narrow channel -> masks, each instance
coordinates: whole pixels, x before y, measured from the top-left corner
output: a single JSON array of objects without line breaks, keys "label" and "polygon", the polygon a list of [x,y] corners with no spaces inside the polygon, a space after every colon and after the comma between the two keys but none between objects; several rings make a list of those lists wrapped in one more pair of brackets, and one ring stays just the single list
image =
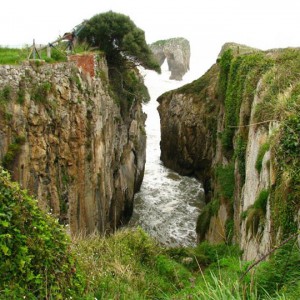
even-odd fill
[{"label": "narrow channel", "polygon": [[142,228],[161,243],[172,247],[181,246],[194,246],[196,243],[196,231],[195,233],[196,222],[200,209],[203,205],[203,189],[200,183],[195,179],[190,177],[182,176],[171,170],[163,166],[160,157],[160,121],[157,109],[158,104],[156,100],[159,96],[165,92],[179,87],[187,82],[181,81],[168,80],[169,73],[164,66],[160,75],[150,71],[144,71],[145,83],[148,88],[151,99],[143,108],[147,116],[146,125],[147,141],[146,162],[144,179],[140,192],[135,195],[134,210],[130,225],[143,227]]}]

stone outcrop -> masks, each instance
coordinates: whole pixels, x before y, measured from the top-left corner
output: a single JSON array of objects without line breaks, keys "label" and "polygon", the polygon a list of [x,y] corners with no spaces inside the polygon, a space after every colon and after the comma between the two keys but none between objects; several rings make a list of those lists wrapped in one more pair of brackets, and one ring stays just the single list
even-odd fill
[{"label": "stone outcrop", "polygon": [[[184,175],[194,175],[203,182],[206,192],[210,192],[211,170],[212,162],[214,158],[216,146],[215,141],[220,105],[217,98],[216,93],[218,66],[214,65],[211,69],[205,76],[206,86],[203,90],[199,90],[199,95],[192,94],[184,87],[175,91],[172,91],[161,96],[157,100],[160,104],[158,108],[161,122],[161,159],[166,166]],[[201,88],[201,84],[198,88],[198,80],[193,83],[195,89]]]},{"label": "stone outcrop", "polygon": [[[77,63],[85,65],[80,67],[74,62],[41,65],[39,61],[20,66],[0,66],[0,93],[1,97],[0,112],[0,158],[5,166],[11,171],[14,180],[19,181],[22,187],[27,189],[38,198],[39,204],[43,209],[50,211],[63,222],[69,224],[71,233],[90,233],[96,231],[103,233],[114,229],[127,222],[132,212],[134,193],[140,189],[144,171],[146,138],[144,128],[145,115],[142,111],[140,101],[133,102],[126,122],[121,116],[119,104],[110,96],[106,63],[104,58],[89,55],[79,59],[73,58]],[[84,64],[85,60],[90,66]]]},{"label": "stone outcrop", "polygon": [[169,71],[171,71],[170,79],[177,80],[182,80],[183,75],[189,70],[190,56],[190,46],[189,41],[184,38],[173,38],[171,39],[158,41],[150,45],[150,47],[154,55],[160,66],[167,60]]},{"label": "stone outcrop", "polygon": [[207,204],[198,218],[197,230],[199,241],[207,240],[213,243],[234,241],[243,249],[245,259],[252,260],[260,257],[299,228],[299,218],[300,204],[297,190],[300,184],[296,169],[300,165],[298,148],[291,149],[293,140],[298,146],[299,136],[296,132],[300,122],[298,109],[299,101],[299,79],[296,75],[299,69],[300,53],[299,49],[285,49],[262,52],[256,49],[245,54],[237,53],[236,43],[233,48],[228,47],[215,65],[203,76],[190,84],[164,94],[158,98],[161,121],[161,158],[164,164],[182,174],[195,176],[204,182]]}]

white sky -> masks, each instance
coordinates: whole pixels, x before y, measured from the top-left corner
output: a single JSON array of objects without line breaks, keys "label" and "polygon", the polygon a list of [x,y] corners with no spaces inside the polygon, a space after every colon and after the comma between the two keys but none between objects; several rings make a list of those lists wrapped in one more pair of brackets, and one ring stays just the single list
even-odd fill
[{"label": "white sky", "polygon": [[44,44],[54,40],[60,35],[70,30],[76,25],[96,14],[110,10],[128,15],[135,23],[139,27],[145,31],[147,43],[151,43],[157,40],[181,36],[187,38],[191,44],[191,71],[201,76],[215,61],[222,45],[226,42],[236,42],[259,48],[264,50],[272,48],[286,47],[290,46],[295,47],[300,46],[300,0],[294,0],[180,0],[94,0],[71,1],[67,0],[6,0],[1,2],[0,21],[0,46],[18,46],[32,43],[33,38],[39,43]]}]

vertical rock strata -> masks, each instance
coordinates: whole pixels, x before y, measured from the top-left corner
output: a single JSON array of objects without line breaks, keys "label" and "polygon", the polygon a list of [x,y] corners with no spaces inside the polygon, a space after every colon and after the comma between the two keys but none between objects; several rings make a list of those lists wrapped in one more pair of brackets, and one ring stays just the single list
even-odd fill
[{"label": "vertical rock strata", "polygon": [[[161,119],[161,158],[165,165],[185,175],[193,175],[204,182],[207,204],[198,218],[197,229],[199,241],[207,240],[215,244],[224,241],[238,243],[244,251],[244,258],[249,260],[257,259],[283,240],[299,230],[299,220],[300,210],[299,193],[300,179],[298,170],[300,166],[299,137],[300,120],[299,115],[299,87],[300,53],[299,49],[280,49],[263,52],[235,44],[232,50],[229,44],[213,67],[201,78],[177,90],[169,92],[159,97],[159,111]],[[243,52],[235,50],[242,48]]]},{"label": "vertical rock strata", "polygon": [[146,138],[144,128],[145,116],[141,109],[140,98],[130,107],[129,118],[123,121],[119,106],[110,94],[105,58],[92,56],[94,63],[92,76],[84,68],[78,68],[74,62],[41,65],[37,62],[33,62],[29,65],[15,66],[0,66],[0,154],[3,165],[11,171],[13,178],[37,197],[42,208],[50,211],[63,222],[69,224],[71,233],[90,233],[94,231],[104,232],[113,230],[127,221],[132,212],[134,193],[140,188],[144,171]]}]

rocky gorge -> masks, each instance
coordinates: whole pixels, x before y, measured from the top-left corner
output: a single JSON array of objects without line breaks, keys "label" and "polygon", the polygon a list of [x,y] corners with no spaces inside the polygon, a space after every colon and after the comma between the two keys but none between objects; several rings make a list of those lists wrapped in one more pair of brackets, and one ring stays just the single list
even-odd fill
[{"label": "rocky gorge", "polygon": [[50,212],[63,223],[69,225],[71,233],[80,233],[87,234],[96,231],[103,233],[112,231],[129,220],[132,210],[134,193],[140,188],[144,171],[146,139],[144,128],[145,116],[141,108],[141,99],[136,99],[131,104],[126,115],[122,114],[120,106],[109,86],[108,71],[104,56],[95,54],[76,55],[67,63],[45,64],[37,60],[18,66],[0,65],[0,158],[4,167],[11,171],[13,180],[18,181],[23,188],[27,189],[38,198],[39,207]]},{"label": "rocky gorge", "polygon": [[223,49],[216,63],[199,79],[174,91],[167,92],[158,98],[161,123],[161,158],[165,165],[184,175],[194,176],[203,182],[207,204],[198,218],[197,227],[198,241],[206,240],[212,243],[233,242],[242,247],[244,259],[249,260],[260,258],[283,240],[299,230],[299,218],[300,212],[299,193],[300,179],[298,174],[299,162],[299,87],[300,53],[299,49],[280,49],[264,51],[236,44],[227,44]]}]

